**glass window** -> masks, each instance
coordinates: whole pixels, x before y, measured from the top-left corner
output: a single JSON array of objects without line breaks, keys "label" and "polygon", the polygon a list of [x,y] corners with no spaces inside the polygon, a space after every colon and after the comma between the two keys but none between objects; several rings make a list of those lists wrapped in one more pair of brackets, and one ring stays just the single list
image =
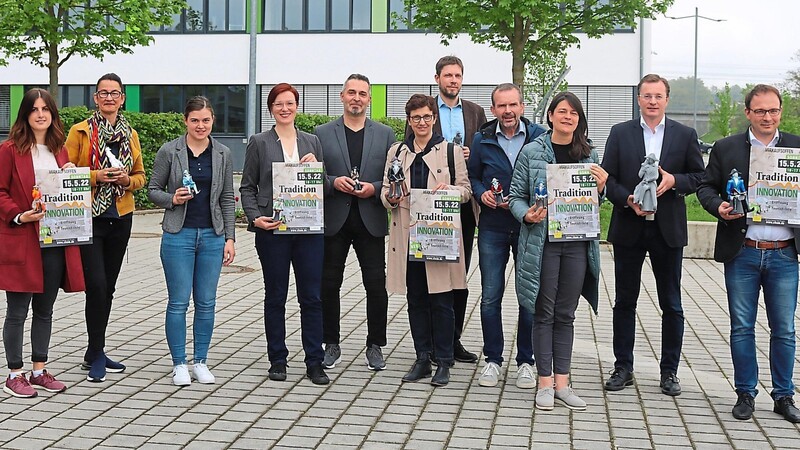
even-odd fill
[{"label": "glass window", "polygon": [[289,0],[284,3],[284,12],[285,14],[283,30],[303,30],[303,0]]},{"label": "glass window", "polygon": [[185,10],[185,27],[186,31],[195,32],[203,31],[204,19],[204,0],[187,0],[187,7]]},{"label": "glass window", "polygon": [[161,112],[161,88],[158,86],[142,86],[140,89],[140,108],[141,112],[149,113],[156,112]]},{"label": "glass window", "polygon": [[63,97],[61,102],[62,106],[85,106],[90,107],[87,96],[87,90],[85,86],[65,86],[62,92]]},{"label": "glass window", "polygon": [[367,31],[371,30],[371,0],[353,0],[352,19],[352,30],[360,30]]},{"label": "glass window", "polygon": [[202,95],[208,98],[214,109],[215,115],[214,134],[244,134],[246,125],[246,86],[204,85],[170,86],[149,85],[140,87],[140,107],[142,112],[154,113],[163,112],[176,112],[182,114],[187,100],[195,95]]},{"label": "glass window", "polygon": [[207,27],[208,31],[225,31],[226,25],[226,2],[223,0],[218,0],[214,1],[209,1],[208,6],[208,22]]},{"label": "glass window", "polygon": [[405,10],[405,4],[404,0],[390,0],[389,28],[389,30],[408,30],[407,25],[401,20],[396,16],[404,17],[408,17],[409,15]]},{"label": "glass window", "polygon": [[184,100],[182,97],[181,87],[177,86],[164,86],[162,93],[162,103],[161,112],[175,112],[182,113],[184,108]]},{"label": "glass window", "polygon": [[228,3],[229,7],[228,14],[228,31],[246,31],[246,10],[247,4],[246,0],[229,0]]},{"label": "glass window", "polygon": [[[323,31],[326,29],[327,13],[327,0],[307,0],[308,14],[308,20],[306,29],[310,31]],[[295,3],[302,3],[298,1]]]},{"label": "glass window", "polygon": [[225,132],[233,134],[244,134],[246,127],[246,86],[228,86],[227,105],[227,118],[228,120]]},{"label": "glass window", "polygon": [[331,30],[350,30],[350,0],[331,0]]},{"label": "glass window", "polygon": [[283,10],[283,0],[266,0],[265,4],[264,21],[264,29],[266,30],[275,31],[282,30]]}]

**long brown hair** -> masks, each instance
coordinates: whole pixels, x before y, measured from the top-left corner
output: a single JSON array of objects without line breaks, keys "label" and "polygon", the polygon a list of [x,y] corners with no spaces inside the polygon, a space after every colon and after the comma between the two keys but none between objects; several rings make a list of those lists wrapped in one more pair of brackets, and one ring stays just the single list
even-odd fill
[{"label": "long brown hair", "polygon": [[548,115],[547,122],[550,128],[554,128],[549,116],[555,111],[558,104],[562,101],[567,101],[570,106],[578,112],[579,120],[572,139],[572,147],[569,152],[569,156],[575,160],[579,160],[590,156],[592,147],[588,140],[588,122],[582,104],[575,94],[568,91],[564,91],[557,94],[552,100],[548,109]]},{"label": "long brown hair", "polygon": [[40,98],[44,101],[51,114],[52,119],[51,124],[46,133],[45,143],[49,150],[55,155],[61,151],[65,142],[65,134],[63,126],[59,116],[57,106],[53,98],[48,91],[40,88],[33,88],[26,92],[23,97],[19,108],[16,120],[10,130],[8,139],[14,143],[17,150],[20,154],[24,154],[28,153],[36,142],[35,136],[29,124],[29,116],[33,111],[36,100]]}]

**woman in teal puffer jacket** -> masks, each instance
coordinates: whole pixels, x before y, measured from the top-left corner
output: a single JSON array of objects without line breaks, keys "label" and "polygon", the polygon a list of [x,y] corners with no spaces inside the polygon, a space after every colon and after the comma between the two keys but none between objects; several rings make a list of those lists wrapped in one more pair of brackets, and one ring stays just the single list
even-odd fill
[{"label": "woman in teal puffer jacket", "polygon": [[522,224],[518,246],[517,293],[521,305],[534,312],[533,344],[539,378],[536,405],[538,409],[551,410],[556,398],[570,409],[583,410],[587,404],[575,394],[570,385],[569,376],[574,335],[573,325],[579,298],[582,294],[597,313],[599,276],[599,241],[547,242],[547,208],[535,206],[535,188],[541,182],[546,183],[546,164],[593,163],[591,170],[602,198],[608,174],[598,165],[598,156],[588,140],[587,120],[579,99],[571,92],[562,92],[555,96],[548,109],[548,124],[552,130],[523,147],[514,168],[510,189],[510,211]]}]

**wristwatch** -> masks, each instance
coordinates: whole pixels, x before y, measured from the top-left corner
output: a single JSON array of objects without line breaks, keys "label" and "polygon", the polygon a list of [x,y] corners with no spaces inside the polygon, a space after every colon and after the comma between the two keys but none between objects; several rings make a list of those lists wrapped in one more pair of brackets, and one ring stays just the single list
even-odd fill
[{"label": "wristwatch", "polygon": [[21,214],[17,214],[13,220],[13,222],[17,225],[22,225],[21,218],[22,214],[20,213]]}]

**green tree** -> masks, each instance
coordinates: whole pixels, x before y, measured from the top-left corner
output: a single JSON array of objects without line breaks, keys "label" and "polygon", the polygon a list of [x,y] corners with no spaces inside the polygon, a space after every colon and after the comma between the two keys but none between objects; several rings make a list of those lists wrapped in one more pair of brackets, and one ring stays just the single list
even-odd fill
[{"label": "green tree", "polygon": [[[694,77],[680,77],[669,81],[670,87],[670,100],[668,106],[668,112],[692,112],[694,107]],[[697,106],[698,112],[710,111],[715,99],[714,94],[705,84],[703,80],[698,78],[697,93]]]},{"label": "green tree", "polygon": [[580,46],[579,31],[590,39],[612,33],[621,27],[636,27],[638,18],[653,18],[658,14],[663,14],[674,0],[451,0],[405,0],[406,11],[412,11],[411,21],[400,18],[411,27],[428,30],[440,34],[444,44],[459,34],[466,33],[473,42],[487,44],[501,51],[510,51],[512,55],[512,81],[519,85],[523,85],[526,66],[532,62],[537,54],[557,54],[573,45]]},{"label": "green tree", "polygon": [[154,39],[148,33],[152,26],[169,25],[172,21],[172,15],[179,13],[186,4],[185,0],[66,0],[62,1],[42,0],[0,0],[0,64],[7,64],[8,58],[29,59],[32,63],[49,70],[49,90],[53,95],[57,95],[59,68],[73,56],[92,57],[102,60],[105,55],[118,53],[131,53],[134,46],[147,45]]},{"label": "green tree", "polygon": [[709,114],[709,123],[710,131],[721,138],[729,136],[732,132],[731,123],[737,111],[737,106],[732,97],[730,84],[726,83],[723,89],[717,94],[718,102],[712,103],[713,107]]}]

